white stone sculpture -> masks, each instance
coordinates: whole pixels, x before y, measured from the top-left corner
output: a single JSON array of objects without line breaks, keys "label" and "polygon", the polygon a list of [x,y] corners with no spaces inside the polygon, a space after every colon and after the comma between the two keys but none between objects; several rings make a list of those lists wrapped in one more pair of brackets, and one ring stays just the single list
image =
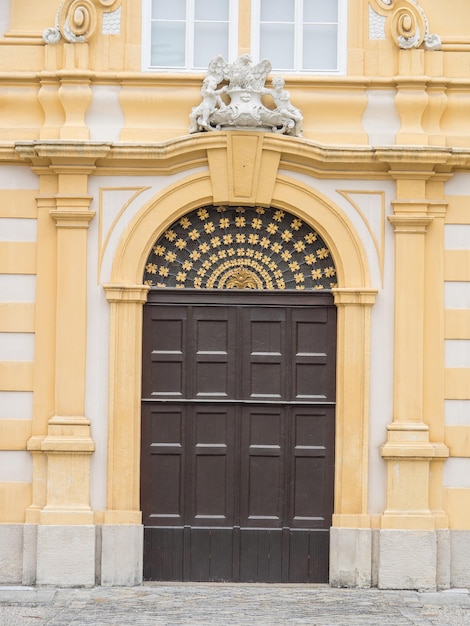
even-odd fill
[{"label": "white stone sculpture", "polygon": [[[202,102],[191,110],[189,133],[235,128],[240,129],[270,131],[300,137],[302,133],[302,124],[303,118],[300,110],[291,104],[289,94],[284,88],[284,80],[280,77],[273,78],[272,89],[265,88],[266,77],[271,70],[271,63],[266,59],[253,66],[250,55],[243,55],[231,64],[225,62],[222,56],[218,56],[211,61],[201,89]],[[269,108],[261,102],[263,95],[270,95],[275,108]],[[223,102],[222,93],[229,97],[229,102]],[[228,82],[219,89],[218,86],[224,82]]]}]

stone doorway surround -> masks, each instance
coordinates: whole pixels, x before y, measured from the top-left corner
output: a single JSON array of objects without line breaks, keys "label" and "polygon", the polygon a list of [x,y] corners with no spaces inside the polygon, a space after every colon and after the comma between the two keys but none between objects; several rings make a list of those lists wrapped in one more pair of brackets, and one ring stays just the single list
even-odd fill
[{"label": "stone doorway surround", "polygon": [[[142,310],[149,289],[141,283],[145,264],[153,244],[169,225],[189,211],[205,204],[257,205],[278,207],[298,216],[316,230],[330,249],[337,271],[338,287],[333,290],[338,312],[336,463],[335,478],[335,513],[333,517],[331,579],[340,583],[346,560],[354,564],[353,570],[347,573],[348,583],[359,585],[371,580],[371,560],[372,538],[367,510],[368,422],[370,309],[375,300],[376,290],[372,288],[366,253],[352,225],[342,212],[312,188],[278,171],[282,150],[291,139],[266,136],[255,132],[229,132],[208,138],[207,158],[209,169],[185,178],[147,203],[129,226],[116,253],[111,282],[104,287],[111,310],[111,333],[108,458],[108,505],[102,529],[103,555],[102,584],[115,585],[126,584],[141,577],[142,550],[141,543],[142,530],[139,494]],[[123,537],[129,547],[125,562],[115,563]],[[335,546],[340,545],[343,534],[351,547],[344,558]],[[351,528],[358,539],[350,543]]]}]

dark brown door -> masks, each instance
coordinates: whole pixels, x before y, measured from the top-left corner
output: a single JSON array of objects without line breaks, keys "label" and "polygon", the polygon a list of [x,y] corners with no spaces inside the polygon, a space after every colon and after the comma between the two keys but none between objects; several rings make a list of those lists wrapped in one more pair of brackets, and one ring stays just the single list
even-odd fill
[{"label": "dark brown door", "polygon": [[141,493],[144,527],[144,580],[169,580],[277,582],[328,582],[329,530],[333,508],[336,310],[330,294],[218,292],[153,290],[144,308]]}]

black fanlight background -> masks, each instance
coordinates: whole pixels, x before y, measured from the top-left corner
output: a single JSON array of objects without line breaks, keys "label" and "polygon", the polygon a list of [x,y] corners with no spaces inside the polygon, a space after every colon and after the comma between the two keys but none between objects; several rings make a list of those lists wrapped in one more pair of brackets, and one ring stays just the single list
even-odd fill
[{"label": "black fanlight background", "polygon": [[328,290],[336,286],[336,270],[329,250],[319,235],[301,219],[282,209],[256,207],[206,206],[188,213],[173,224],[156,242],[145,266],[144,283],[155,288],[186,288],[219,289],[227,288],[281,290]]}]

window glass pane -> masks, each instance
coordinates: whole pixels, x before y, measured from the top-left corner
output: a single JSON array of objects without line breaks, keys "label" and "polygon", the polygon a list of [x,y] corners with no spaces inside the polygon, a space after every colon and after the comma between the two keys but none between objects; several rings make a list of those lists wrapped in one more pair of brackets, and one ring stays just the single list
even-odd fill
[{"label": "window glass pane", "polygon": [[268,58],[271,62],[274,69],[293,69],[294,65],[294,26],[285,24],[262,24],[260,30],[260,59]]},{"label": "window glass pane", "polygon": [[207,68],[210,61],[217,55],[222,55],[226,60],[228,57],[228,24],[214,23],[196,23],[194,33],[194,67],[201,68]]},{"label": "window glass pane", "polygon": [[304,0],[304,9],[303,18],[304,22],[337,22],[338,18],[338,0]]},{"label": "window glass pane", "polygon": [[277,21],[292,22],[295,18],[295,0],[260,0],[261,6],[261,21]]},{"label": "window glass pane", "polygon": [[151,37],[151,65],[155,66],[174,67],[185,67],[185,22],[155,22],[152,24]]},{"label": "window glass pane", "polygon": [[152,18],[157,19],[176,20],[174,19],[186,20],[186,0],[152,0]]},{"label": "window glass pane", "polygon": [[337,70],[337,25],[305,25],[303,29],[303,64],[302,69],[307,70]]},{"label": "window glass pane", "polygon": [[[195,0],[195,19],[200,20],[228,21],[229,17],[229,0]],[[166,0],[171,2],[172,0]]]}]

